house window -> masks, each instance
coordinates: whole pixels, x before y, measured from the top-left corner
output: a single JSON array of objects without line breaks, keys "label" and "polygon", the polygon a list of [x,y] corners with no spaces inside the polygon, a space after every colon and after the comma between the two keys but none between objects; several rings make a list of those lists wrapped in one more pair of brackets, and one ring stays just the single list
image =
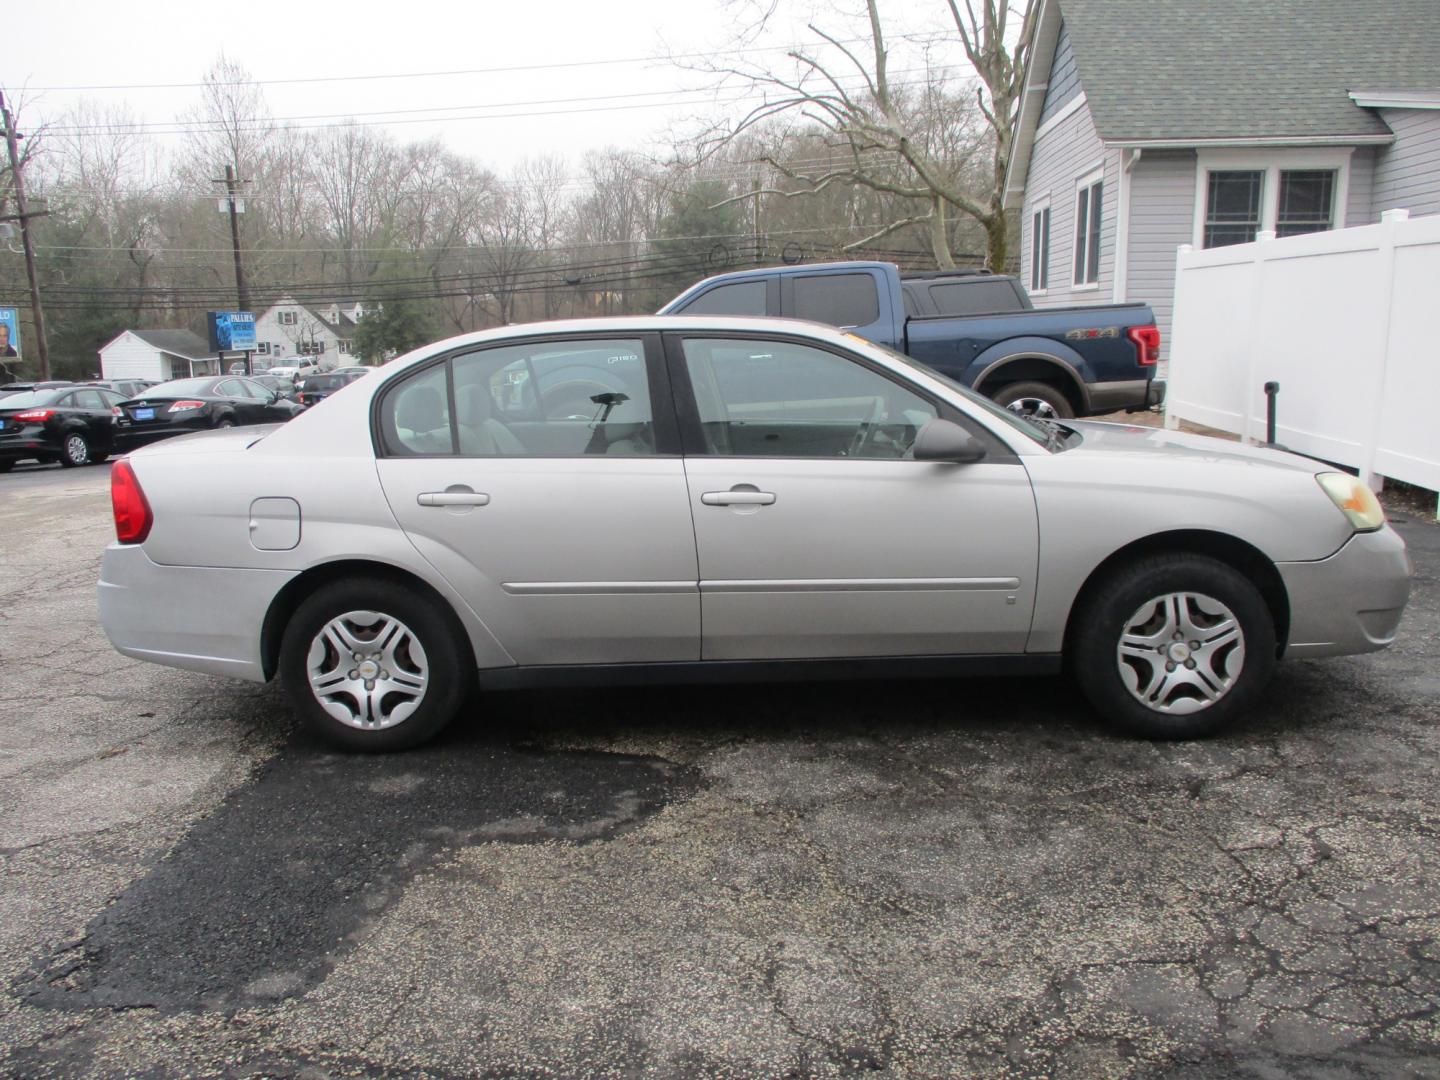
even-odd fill
[{"label": "house window", "polygon": [[1100,238],[1102,218],[1103,172],[1097,171],[1081,180],[1077,186],[1073,284],[1078,287],[1098,286],[1100,259]]},{"label": "house window", "polygon": [[1032,217],[1030,293],[1044,293],[1048,286],[1048,269],[1050,233],[1050,207],[1047,205],[1035,211]]},{"label": "house window", "polygon": [[270,353],[270,343],[263,341],[257,341],[256,346],[256,351],[258,355],[268,356]]},{"label": "house window", "polygon": [[281,311],[277,313],[277,321],[279,325],[288,325],[292,326],[297,324],[297,312],[293,311]]},{"label": "house window", "polygon": [[1197,192],[1201,193],[1195,208],[1194,245],[1209,248],[1253,242],[1259,233],[1271,233],[1280,238],[1344,227],[1350,150],[1278,149],[1263,152],[1219,149],[1198,154]]},{"label": "house window", "polygon": [[1334,194],[1336,174],[1334,170],[1287,170],[1280,173],[1280,179],[1276,225],[1277,238],[1332,229]]},{"label": "house window", "polygon": [[338,351],[341,354],[349,354],[350,351],[349,342],[344,340],[340,340],[337,345]]},{"label": "house window", "polygon": [[297,344],[297,352],[301,355],[317,355],[324,352],[324,342],[319,342],[312,340],[306,340]]},{"label": "house window", "polygon": [[1229,170],[1209,172],[1208,177],[1203,247],[1210,248],[1252,242],[1262,223],[1262,197],[1265,173],[1261,170]]}]

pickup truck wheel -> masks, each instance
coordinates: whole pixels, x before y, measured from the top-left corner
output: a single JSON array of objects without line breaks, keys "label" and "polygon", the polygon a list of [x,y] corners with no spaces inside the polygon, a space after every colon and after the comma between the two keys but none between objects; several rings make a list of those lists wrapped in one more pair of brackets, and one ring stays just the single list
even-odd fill
[{"label": "pickup truck wheel", "polygon": [[1273,619],[1261,594],[1245,576],[1218,560],[1195,554],[1177,553],[1144,558],[1124,567],[1091,591],[1074,624],[1069,659],[1078,682],[1093,706],[1111,723],[1141,737],[1156,739],[1193,739],[1216,733],[1251,706],[1267,683],[1275,663],[1276,639]]},{"label": "pickup truck wheel", "polygon": [[992,398],[1003,407],[1023,415],[1033,415],[1043,419],[1066,419],[1074,417],[1074,410],[1062,392],[1052,384],[1037,382],[1019,382],[1002,386],[992,394]]}]

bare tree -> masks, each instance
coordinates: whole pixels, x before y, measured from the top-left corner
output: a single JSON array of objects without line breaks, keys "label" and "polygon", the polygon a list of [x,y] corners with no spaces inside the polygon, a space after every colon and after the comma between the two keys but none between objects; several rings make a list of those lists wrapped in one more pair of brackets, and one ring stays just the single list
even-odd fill
[{"label": "bare tree", "polygon": [[[851,48],[841,37],[812,23],[808,27],[821,41],[820,48],[790,50],[792,72],[740,67],[718,69],[766,91],[766,99],[735,124],[709,133],[701,142],[702,155],[784,114],[797,114],[825,136],[826,144],[841,156],[816,168],[798,168],[772,153],[757,158],[791,182],[790,186],[766,188],[768,194],[791,198],[841,185],[859,186],[906,201],[910,210],[850,245],[856,248],[917,225],[926,228],[935,262],[942,268],[954,267],[950,218],[952,208],[976,220],[986,232],[986,263],[1000,270],[1008,259],[1008,232],[1002,202],[1014,114],[1032,35],[1032,14],[1024,13],[1014,46],[1007,43],[1012,23],[1007,0],[960,0],[947,0],[961,43],[979,81],[972,104],[983,119],[983,125],[971,124],[965,106],[968,96],[953,93],[929,76],[918,93],[891,79],[890,54],[876,0],[866,0],[868,55]],[[974,162],[988,150],[990,163],[985,182],[976,189]]]}]

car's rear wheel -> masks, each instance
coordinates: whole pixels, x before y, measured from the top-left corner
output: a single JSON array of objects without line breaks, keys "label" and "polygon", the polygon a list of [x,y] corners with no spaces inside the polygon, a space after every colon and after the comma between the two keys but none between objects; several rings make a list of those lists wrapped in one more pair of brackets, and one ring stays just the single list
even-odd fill
[{"label": "car's rear wheel", "polygon": [[455,717],[475,668],[452,625],[434,608],[434,603],[399,582],[345,579],[323,586],[300,604],[282,636],[279,676],[308,726],[323,738],[349,749],[373,753],[412,748],[432,738]]},{"label": "car's rear wheel", "polygon": [[72,433],[64,437],[60,459],[61,467],[70,468],[84,465],[90,462],[90,450],[88,442],[84,436],[78,433]]},{"label": "car's rear wheel", "polygon": [[1022,415],[1037,416],[1043,419],[1066,419],[1074,417],[1074,409],[1062,391],[1051,384],[1040,382],[1020,382],[1005,385],[994,392],[993,399],[1001,406]]},{"label": "car's rear wheel", "polygon": [[229,428],[235,426],[235,422],[232,418],[226,417],[217,421],[214,426],[216,428]]},{"label": "car's rear wheel", "polygon": [[1207,736],[1224,728],[1256,701],[1274,669],[1276,648],[1275,624],[1263,597],[1246,577],[1218,560],[1192,553],[1148,557],[1120,570],[1091,590],[1073,625],[1069,661],[1089,701],[1112,723],[1134,734],[1154,739],[1187,739]]}]

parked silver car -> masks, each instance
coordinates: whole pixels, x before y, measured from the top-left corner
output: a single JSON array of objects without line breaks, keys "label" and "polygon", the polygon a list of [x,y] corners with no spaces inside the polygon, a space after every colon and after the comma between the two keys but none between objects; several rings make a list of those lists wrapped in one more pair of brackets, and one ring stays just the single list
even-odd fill
[{"label": "parked silver car", "polygon": [[555,682],[1057,672],[1067,663],[1095,708],[1119,726],[1147,737],[1195,737],[1219,730],[1256,701],[1277,659],[1367,652],[1391,642],[1409,594],[1409,557],[1366,486],[1299,456],[1172,432],[1080,421],[1061,424],[1021,419],[900,355],[818,325],[762,319],[654,317],[525,325],[454,338],[398,358],[287,425],[185,436],[138,452],[113,470],[117,541],[106,550],[98,592],[102,622],[115,647],[134,658],[259,681],[280,677],[310,725],[356,750],[400,749],[429,739],[453,717],[477,675],[482,690]]}]

